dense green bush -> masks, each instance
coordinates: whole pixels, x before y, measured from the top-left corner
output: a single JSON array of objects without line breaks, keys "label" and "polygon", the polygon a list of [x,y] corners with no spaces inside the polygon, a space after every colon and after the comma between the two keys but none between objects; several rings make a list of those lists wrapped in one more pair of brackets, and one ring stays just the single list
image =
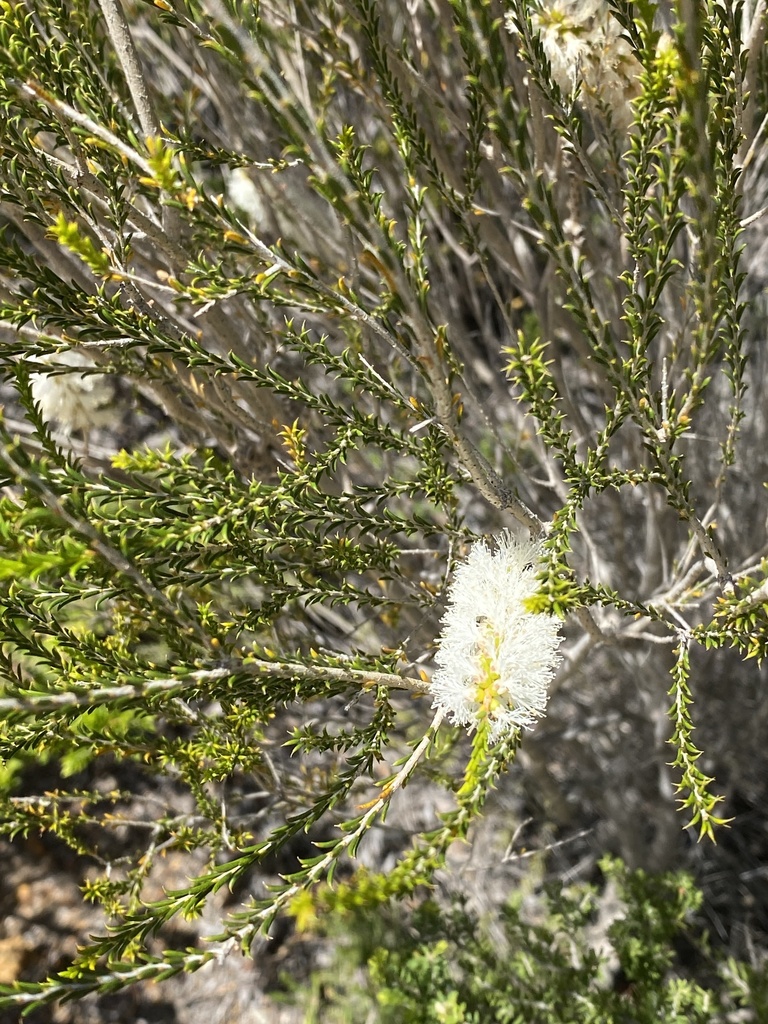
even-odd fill
[{"label": "dense green bush", "polygon": [[533,900],[516,893],[493,922],[484,921],[458,897],[448,909],[429,899],[404,918],[402,907],[391,908],[372,932],[370,917],[349,910],[332,918],[339,944],[332,967],[315,975],[313,991],[305,993],[306,1021],[339,1024],[362,1020],[394,1024],[486,1024],[587,1024],[651,1024],[749,1019],[763,1020],[768,1009],[768,989],[763,970],[753,970],[735,960],[715,957],[702,939],[695,916],[702,897],[684,873],[648,877],[607,859],[602,862],[605,885],[601,893],[591,886],[553,887]]},{"label": "dense green bush", "polygon": [[[359,877],[359,899],[371,908],[431,884],[455,841],[469,837],[494,786],[501,790],[498,841],[504,846],[529,809],[557,833],[599,824],[596,843],[651,871],[696,859],[681,828],[709,841],[732,811],[724,796],[760,801],[766,713],[756,668],[766,651],[765,349],[762,329],[766,17],[763,5],[682,0],[680,4],[397,0],[154,0],[1,0],[0,5],[0,360],[5,408],[0,441],[0,738],[3,834],[62,840],[80,859],[84,899],[102,904],[106,923],[65,971],[5,989],[0,1006],[23,1008],[194,969],[252,943],[286,912],[301,921],[339,865],[347,874],[405,785],[426,814],[380,856],[381,874]],[[168,925],[195,917],[226,887],[243,899],[197,947],[169,950]],[[188,854],[188,882],[156,899],[167,853]],[[693,696],[702,728],[693,740]]]}]

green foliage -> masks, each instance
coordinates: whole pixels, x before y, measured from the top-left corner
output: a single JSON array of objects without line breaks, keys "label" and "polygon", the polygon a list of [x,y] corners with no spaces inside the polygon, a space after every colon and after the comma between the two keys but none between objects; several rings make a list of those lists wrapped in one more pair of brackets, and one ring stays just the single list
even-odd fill
[{"label": "green foliage", "polygon": [[[403,844],[388,874],[368,873],[371,905],[431,885],[453,842],[465,839],[518,751],[518,734],[489,750],[482,723],[468,745],[430,709],[430,664],[451,573],[473,539],[514,524],[543,542],[538,591],[526,610],[565,618],[570,653],[551,721],[605,699],[604,718],[655,744],[667,712],[672,724],[653,753],[660,779],[672,759],[679,801],[700,836],[715,838],[721,798],[692,738],[698,682],[688,651],[765,655],[764,488],[753,454],[761,449],[761,358],[750,337],[744,233],[758,189],[766,87],[764,61],[747,51],[765,29],[765,12],[717,2],[680,4],[665,35],[653,3],[611,3],[632,67],[630,129],[594,83],[562,89],[536,4],[467,0],[409,5],[371,0],[297,0],[292,5],[168,0],[124,6],[116,0],[0,0],[0,370],[4,410],[0,438],[0,834],[53,834],[102,873],[83,882],[86,899],[102,903],[106,925],[59,974],[2,988],[0,1006],[22,1009],[195,969],[235,947],[247,952],[280,913],[311,918],[316,899],[341,908],[355,889],[329,885],[409,784],[449,789],[455,806]],[[470,997],[501,1013],[495,996],[455,988],[444,937],[429,949],[375,962],[375,977],[407,979],[394,1020],[426,985],[425,1020],[464,1021]],[[231,913],[200,949],[166,949],[165,925],[198,915],[216,891],[248,883],[306,833],[318,849]],[[686,913],[674,900],[644,935],[643,1021],[706,1012],[703,990],[663,978],[661,945]],[[565,1006],[569,984],[594,988],[596,960],[573,967],[551,932],[530,930],[529,939],[557,968],[562,1019],[593,1019]],[[185,886],[149,899],[159,850],[194,854]],[[525,969],[523,953],[498,995],[509,1000]],[[116,855],[113,834],[130,821],[130,840]],[[508,941],[524,926],[507,910]],[[606,991],[593,999],[622,1019]],[[657,683],[672,673],[667,705]],[[567,900],[556,913],[582,921]]]},{"label": "green foliage", "polygon": [[536,897],[512,897],[493,923],[476,914],[465,898],[455,897],[447,907],[432,899],[423,900],[404,918],[402,905],[391,906],[374,917],[364,903],[323,921],[323,930],[334,939],[336,950],[333,966],[315,976],[312,990],[293,994],[307,1008],[307,1020],[339,1024],[362,1019],[388,1024],[406,1020],[420,1024],[483,1024],[488,1021],[550,1024],[694,1022],[715,1024],[727,1012],[755,1013],[758,1020],[765,1004],[763,973],[731,958],[716,964],[701,939],[696,915],[702,896],[684,873],[653,877],[627,870],[620,862],[606,858],[601,863],[605,895],[615,887],[609,917],[605,913],[600,891],[592,886],[553,887]]}]

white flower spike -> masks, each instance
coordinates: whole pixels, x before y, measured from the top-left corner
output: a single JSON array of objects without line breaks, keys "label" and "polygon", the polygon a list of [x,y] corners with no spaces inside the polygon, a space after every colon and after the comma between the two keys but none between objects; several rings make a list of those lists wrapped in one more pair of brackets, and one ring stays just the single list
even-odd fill
[{"label": "white flower spike", "polygon": [[77,430],[88,432],[93,428],[107,426],[114,423],[117,415],[114,399],[114,386],[110,378],[97,374],[87,374],[75,372],[77,368],[91,368],[95,365],[86,355],[74,350],[66,350],[43,356],[37,362],[44,364],[57,364],[73,367],[74,371],[53,375],[45,372],[32,374],[30,380],[32,395],[39,408],[43,419],[48,423],[56,421],[67,435]]},{"label": "white flower spike", "polygon": [[[641,91],[639,80],[643,68],[622,33],[620,24],[613,16],[606,0],[540,0],[532,6],[531,24],[537,32],[550,65],[553,78],[566,97],[576,90],[582,103],[594,114],[599,114],[601,105],[609,109],[614,128],[619,131],[628,131],[634,116],[631,104]],[[516,32],[513,16],[509,14],[506,20],[508,31]]]},{"label": "white flower spike", "polygon": [[467,559],[457,567],[450,591],[436,658],[438,666],[430,685],[434,707],[445,710],[453,723],[473,730],[483,721],[488,720],[490,742],[496,742],[515,728],[530,727],[545,713],[549,686],[560,658],[557,650],[562,640],[557,617],[529,612],[523,602],[536,593],[536,565],[541,557],[541,546],[530,540],[518,540],[506,530],[496,540],[495,551],[483,539],[474,545]]}]

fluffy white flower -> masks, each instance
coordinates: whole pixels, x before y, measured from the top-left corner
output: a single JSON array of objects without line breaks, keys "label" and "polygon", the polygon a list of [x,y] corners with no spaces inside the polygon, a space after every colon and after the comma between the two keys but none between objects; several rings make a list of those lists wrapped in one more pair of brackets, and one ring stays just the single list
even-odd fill
[{"label": "fluffy white flower", "polygon": [[517,540],[507,531],[498,537],[493,551],[483,539],[474,545],[466,561],[458,566],[451,586],[436,658],[438,666],[430,685],[434,707],[444,709],[454,723],[472,729],[487,718],[493,743],[515,727],[530,727],[545,713],[549,686],[560,658],[557,651],[562,639],[556,617],[528,612],[523,603],[536,592],[536,565],[541,555],[540,546],[531,541]]},{"label": "fluffy white flower", "polygon": [[[552,77],[564,94],[569,95],[576,90],[581,101],[593,113],[608,108],[615,129],[626,130],[634,119],[630,102],[640,94],[638,76],[643,69],[626,40],[621,37],[621,28],[604,0],[541,0],[531,17],[531,23],[538,34],[552,71]],[[507,27],[514,31],[514,22],[508,16]]]},{"label": "fluffy white flower", "polygon": [[[86,374],[75,372],[64,372],[59,374],[45,373],[34,373],[30,378],[32,395],[46,422],[56,421],[66,434],[80,429],[85,431],[112,423],[115,417],[114,398],[114,387],[110,379],[101,374]],[[70,366],[74,368],[91,368],[95,365],[86,355],[73,350],[42,356],[39,363]]]},{"label": "fluffy white flower", "polygon": [[551,66],[554,79],[563,93],[571,94],[581,76],[584,65],[589,62],[594,42],[591,36],[593,22],[600,12],[600,0],[590,0],[582,3],[577,0],[555,0],[542,3],[541,7],[531,18],[534,28],[538,31],[543,48]]},{"label": "fluffy white flower", "polygon": [[237,209],[245,215],[249,222],[255,225],[261,224],[267,215],[264,198],[245,169],[237,167],[230,173],[227,183],[227,197]]}]

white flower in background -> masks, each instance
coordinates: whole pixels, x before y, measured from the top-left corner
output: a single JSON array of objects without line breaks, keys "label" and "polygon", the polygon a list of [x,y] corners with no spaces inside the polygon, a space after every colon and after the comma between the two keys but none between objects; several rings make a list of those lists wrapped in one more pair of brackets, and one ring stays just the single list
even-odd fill
[{"label": "white flower in background", "polygon": [[[621,37],[621,26],[611,14],[608,4],[603,0],[540,0],[530,17],[551,67],[553,79],[566,96],[578,91],[579,98],[592,113],[599,112],[601,107],[608,108],[614,128],[625,131],[634,119],[630,102],[640,94],[639,75],[643,68],[635,56],[629,43]],[[506,26],[514,32],[514,23],[509,15]]]},{"label": "white flower in background", "polygon": [[523,602],[538,590],[535,576],[542,549],[535,542],[515,539],[508,531],[498,537],[493,551],[483,539],[474,545],[466,561],[458,566],[451,586],[436,658],[438,666],[430,685],[434,706],[447,712],[452,722],[473,729],[486,717],[490,724],[490,741],[495,742],[515,727],[530,727],[545,713],[549,686],[560,658],[557,650],[562,639],[557,618],[527,611]]},{"label": "white flower in background", "polygon": [[[114,388],[112,381],[102,374],[86,374],[75,372],[35,373],[30,378],[32,395],[41,412],[43,419],[49,423],[55,420],[66,434],[79,430],[87,432],[96,427],[105,426],[113,422],[115,417]],[[54,366],[64,365],[76,368],[92,368],[96,366],[85,354],[72,350],[42,356],[37,362]]]},{"label": "white flower in background", "polygon": [[589,0],[585,3],[578,0],[546,0],[531,16],[532,25],[538,33],[557,85],[566,96],[573,91],[581,77],[583,68],[589,61],[594,42],[592,35],[593,24],[601,12],[602,0]]},{"label": "white flower in background", "polygon": [[253,180],[244,168],[237,167],[231,171],[227,181],[227,196],[230,202],[244,215],[251,224],[257,225],[263,222],[267,214],[264,198],[257,188]]}]

